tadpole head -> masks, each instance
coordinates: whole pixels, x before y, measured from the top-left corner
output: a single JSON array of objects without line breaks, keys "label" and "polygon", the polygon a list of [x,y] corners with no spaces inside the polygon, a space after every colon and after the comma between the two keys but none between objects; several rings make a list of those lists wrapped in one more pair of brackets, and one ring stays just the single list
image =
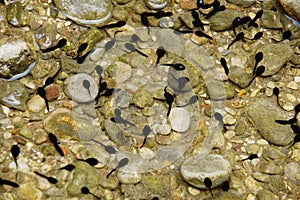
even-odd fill
[{"label": "tadpole head", "polygon": [[258,67],[256,71],[256,76],[258,76],[262,75],[265,71],[265,66],[262,65]]}]

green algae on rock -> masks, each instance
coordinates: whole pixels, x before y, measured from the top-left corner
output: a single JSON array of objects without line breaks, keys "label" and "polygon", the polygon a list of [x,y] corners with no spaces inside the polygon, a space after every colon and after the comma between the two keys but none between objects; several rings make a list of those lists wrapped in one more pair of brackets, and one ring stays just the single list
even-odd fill
[{"label": "green algae on rock", "polygon": [[56,6],[59,10],[62,15],[74,21],[79,24],[83,25],[94,26],[98,26],[109,20],[111,16],[112,5],[110,0],[95,0],[91,1],[85,0],[54,0],[54,2]]}]

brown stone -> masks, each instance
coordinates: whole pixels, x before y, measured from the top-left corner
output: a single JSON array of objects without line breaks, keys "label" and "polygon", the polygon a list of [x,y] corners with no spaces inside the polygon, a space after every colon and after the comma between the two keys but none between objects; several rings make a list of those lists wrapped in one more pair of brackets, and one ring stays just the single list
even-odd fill
[{"label": "brown stone", "polygon": [[48,86],[45,89],[46,93],[46,97],[48,101],[53,101],[59,97],[59,91],[58,87],[54,84],[52,84]]}]

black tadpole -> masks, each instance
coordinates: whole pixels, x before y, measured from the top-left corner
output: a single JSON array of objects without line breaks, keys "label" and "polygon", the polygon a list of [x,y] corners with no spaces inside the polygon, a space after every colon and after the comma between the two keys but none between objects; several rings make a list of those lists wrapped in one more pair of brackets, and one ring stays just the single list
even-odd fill
[{"label": "black tadpole", "polygon": [[90,192],[90,190],[86,187],[82,187],[81,190],[82,193],[85,194],[90,194],[97,199],[101,199],[101,198]]},{"label": "black tadpole", "polygon": [[136,51],[137,52],[141,55],[145,57],[149,57],[148,56],[139,50],[133,45],[130,43],[126,43],[125,46],[128,50],[132,51]]},{"label": "black tadpole", "polygon": [[136,126],[135,124],[129,121],[122,118],[121,116],[121,112],[117,107],[114,112],[115,117],[110,118],[110,119],[112,122],[122,124],[127,125],[127,124],[132,126]]},{"label": "black tadpole", "polygon": [[253,70],[253,74],[251,75],[254,75],[255,74],[258,63],[263,59],[263,53],[262,52],[258,52],[257,54],[256,52],[255,59],[255,64]]},{"label": "black tadpole", "polygon": [[105,50],[107,51],[112,48],[115,44],[116,40],[115,39],[115,35],[119,32],[123,32],[121,31],[115,31],[114,34],[113,39],[112,39],[105,44]]},{"label": "black tadpole", "polygon": [[61,69],[61,67],[52,77],[48,77],[45,81],[45,83],[43,87],[44,88],[49,85],[53,84],[54,82],[55,77],[60,73]]},{"label": "black tadpole", "polygon": [[17,157],[19,156],[20,150],[19,146],[17,145],[13,145],[10,150],[11,153],[14,159],[16,166],[17,170],[18,168]]},{"label": "black tadpole", "polygon": [[110,24],[104,25],[100,27],[98,27],[98,29],[111,28],[119,28],[126,25],[126,22],[124,21],[118,21],[118,22]]},{"label": "black tadpole", "polygon": [[255,73],[251,80],[249,81],[248,86],[251,84],[256,77],[262,75],[263,74],[265,70],[265,66],[261,65],[262,66],[259,66],[255,72]]},{"label": "black tadpole", "polygon": [[147,14],[145,13],[141,13],[141,21],[143,25],[147,27],[148,33],[149,35],[150,33],[149,22],[147,16]]},{"label": "black tadpole", "polygon": [[57,44],[58,45],[56,45],[44,50],[42,50],[43,53],[47,53],[55,50],[59,48],[62,48],[67,42],[68,41],[64,38],[60,40],[59,40]]},{"label": "black tadpole", "polygon": [[251,40],[256,40],[260,39],[263,35],[263,32],[257,32]]},{"label": "black tadpole", "polygon": [[273,95],[275,95],[277,100],[277,104],[279,105],[279,92],[280,94],[279,88],[275,87],[273,89]]},{"label": "black tadpole", "polygon": [[197,35],[199,37],[205,37],[211,40],[212,40],[214,39],[210,36],[199,30],[197,31],[195,31],[195,35]]},{"label": "black tadpole", "polygon": [[59,181],[57,179],[53,177],[49,177],[40,173],[36,171],[34,171],[34,173],[41,177],[47,179],[45,180],[49,180],[47,181],[52,184],[55,184]]},{"label": "black tadpole", "polygon": [[131,37],[131,42],[136,43],[139,41],[141,41],[141,40],[138,36],[137,34],[133,34]]},{"label": "black tadpole", "polygon": [[252,160],[256,158],[258,158],[257,154],[251,154],[251,155],[241,161],[249,160]]},{"label": "black tadpole", "polygon": [[285,31],[282,36],[282,40],[288,39],[292,36],[292,32],[288,30],[289,31]]},{"label": "black tadpole", "polygon": [[224,131],[228,130],[227,129],[223,121],[223,117],[221,113],[217,112],[215,112],[214,115],[215,119],[220,122],[223,126]]},{"label": "black tadpole", "polygon": [[156,51],[157,58],[155,66],[156,67],[160,61],[160,60],[166,53],[166,49],[165,51],[164,47],[160,46]]},{"label": "black tadpole", "polygon": [[143,129],[143,133],[144,139],[142,144],[140,148],[141,148],[145,145],[146,141],[147,138],[151,131],[151,130],[150,126],[146,125],[145,125]]},{"label": "black tadpole", "polygon": [[46,97],[46,92],[44,88],[45,87],[38,87],[37,90],[37,94],[44,99],[46,106],[48,113],[49,111],[49,106],[48,101]]},{"label": "black tadpole", "polygon": [[170,93],[166,90],[168,86],[167,85],[164,89],[164,96],[166,100],[168,105],[168,109],[167,116],[169,116],[172,106],[172,104],[174,101],[175,96]]},{"label": "black tadpole", "polygon": [[16,183],[11,181],[0,178],[0,185],[8,185],[14,187],[19,187],[19,184]]},{"label": "black tadpole", "polygon": [[230,188],[229,181],[225,181],[225,183],[224,181],[221,187],[222,191],[226,191],[227,192]]},{"label": "black tadpole", "polygon": [[123,167],[127,165],[129,161],[129,159],[128,158],[124,158],[120,160],[117,166],[113,169],[107,174],[106,178],[110,178],[109,177],[114,171]]},{"label": "black tadpole", "polygon": [[64,153],[58,144],[58,143],[57,139],[55,135],[51,133],[50,134],[49,132],[48,137],[50,141],[54,146],[57,151],[58,151],[61,156],[64,156]]},{"label": "black tadpole", "polygon": [[84,81],[83,79],[83,83],[82,83],[84,88],[88,91],[90,97],[92,98],[90,91],[90,82],[89,81],[85,79]]},{"label": "black tadpole", "polygon": [[66,166],[59,168],[62,169],[69,171],[73,171],[75,169],[75,165],[71,164],[67,164]]},{"label": "black tadpole", "polygon": [[193,95],[190,99],[188,103],[184,104],[185,105],[177,106],[178,107],[183,107],[196,103],[198,100],[198,96],[197,95]]},{"label": "black tadpole", "polygon": [[105,145],[102,143],[93,139],[91,140],[99,144],[104,147],[104,150],[109,153],[112,154],[116,154],[117,150],[116,152],[115,148],[109,145]]},{"label": "black tadpole", "polygon": [[253,27],[257,28],[259,26],[254,22],[257,20],[262,17],[263,13],[263,10],[259,10],[261,11],[258,11],[255,17],[249,22],[248,27],[254,26]]},{"label": "black tadpole", "polygon": [[78,58],[77,61],[78,64],[82,64],[85,60],[87,56],[91,53],[92,50],[89,51],[85,54]]},{"label": "black tadpole", "polygon": [[220,61],[222,66],[224,69],[225,74],[228,76],[229,70],[228,65],[227,67],[227,63],[225,59],[225,58],[222,57]]},{"label": "black tadpole", "polygon": [[245,33],[241,32],[239,33],[238,33],[235,39],[228,45],[227,49],[229,49],[231,45],[232,45],[236,42],[240,40],[244,39],[244,34]]},{"label": "black tadpole", "polygon": [[183,64],[179,63],[174,63],[176,64],[160,64],[163,65],[170,66],[174,68],[175,70],[180,71],[187,69],[186,68]]},{"label": "black tadpole", "polygon": [[232,22],[233,28],[233,32],[235,36],[236,34],[235,28],[239,26],[240,24],[241,26],[241,18],[240,17],[236,17]]},{"label": "black tadpole", "polygon": [[98,164],[100,162],[95,158],[89,158],[85,159],[78,159],[76,160],[82,161],[87,163],[91,166],[94,166]]},{"label": "black tadpole", "polygon": [[204,185],[209,189],[212,196],[213,198],[212,187],[211,189],[212,185],[212,182],[210,178],[206,177],[205,179],[204,177]]},{"label": "black tadpole", "polygon": [[193,23],[192,21],[194,27],[199,27],[203,32],[204,30],[204,25],[200,19],[199,17],[199,13],[195,10],[192,10],[191,14],[194,19]]},{"label": "black tadpole", "polygon": [[300,129],[297,125],[293,124],[290,125],[290,126],[294,133],[296,134],[300,134]]},{"label": "black tadpole", "polygon": [[103,68],[99,65],[98,64],[95,68],[96,71],[99,76],[101,76],[103,72]]},{"label": "black tadpole", "polygon": [[207,14],[205,18],[207,19],[214,15],[215,14],[220,11],[224,11],[226,8],[224,5],[220,6],[220,3],[218,1],[214,1],[213,6],[213,10]]}]

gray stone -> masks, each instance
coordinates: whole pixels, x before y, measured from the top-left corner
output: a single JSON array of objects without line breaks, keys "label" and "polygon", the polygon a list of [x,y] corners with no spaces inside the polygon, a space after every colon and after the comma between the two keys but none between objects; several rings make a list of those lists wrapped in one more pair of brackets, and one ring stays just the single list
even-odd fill
[{"label": "gray stone", "polygon": [[126,4],[132,1],[133,0],[117,0],[117,3],[121,5]]},{"label": "gray stone", "polygon": [[293,50],[290,46],[289,44],[282,44],[284,43],[279,44],[273,43],[268,43],[270,44],[261,45],[256,51],[256,53],[261,52],[262,52],[264,56],[262,61],[258,64],[260,65],[264,65],[266,69],[262,76],[269,76],[274,74],[278,72],[284,64],[292,58],[293,54]]},{"label": "gray stone", "polygon": [[290,144],[293,140],[294,134],[289,126],[279,124],[274,121],[277,119],[287,119],[289,118],[286,113],[281,109],[273,102],[270,99],[260,98],[255,100],[248,106],[247,113],[249,119],[252,123],[258,130],[263,137],[265,139],[271,143],[278,145],[283,146]]},{"label": "gray stone", "polygon": [[170,195],[169,177],[165,176],[159,176],[149,175],[144,177],[143,176],[142,183],[146,191],[153,193],[151,194],[159,195],[163,197],[169,197]]},{"label": "gray stone", "polygon": [[223,31],[228,30],[232,28],[232,21],[237,17],[243,17],[243,13],[239,11],[231,10],[226,9],[225,11],[218,12],[210,18],[211,21],[210,28],[215,31]]},{"label": "gray stone", "polygon": [[24,200],[33,199],[37,200],[41,200],[43,195],[42,192],[43,191],[40,191],[34,183],[35,182],[27,182],[23,184],[20,184],[20,187],[16,189],[18,190],[16,192],[19,199]]},{"label": "gray stone", "polygon": [[126,172],[118,171],[117,177],[120,182],[124,184],[134,184],[139,183],[142,179],[142,177],[140,173],[136,172]]},{"label": "gray stone", "polygon": [[264,10],[264,12],[261,19],[261,27],[272,29],[282,29],[283,27],[283,26],[280,21],[280,17],[278,13],[270,10]]},{"label": "gray stone", "polygon": [[281,175],[270,175],[269,180],[267,182],[266,188],[276,194],[277,193],[284,192],[286,189],[286,185],[284,179],[285,178]]},{"label": "gray stone", "polygon": [[123,62],[117,61],[107,67],[107,71],[110,76],[114,79],[117,84],[123,83],[127,81],[131,76],[132,72],[132,70],[131,66]]},{"label": "gray stone", "polygon": [[84,162],[79,161],[79,162],[72,163],[75,165],[75,169],[74,169],[72,178],[66,189],[69,195],[73,196],[81,194],[81,187],[86,187],[90,188],[94,186],[99,185],[99,177],[97,176],[97,172],[95,168]]},{"label": "gray stone", "polygon": [[267,161],[263,159],[262,158],[257,166],[257,168],[260,172],[268,174],[280,174],[282,171],[280,167],[272,162],[271,161]]},{"label": "gray stone", "polygon": [[272,147],[268,147],[263,150],[262,157],[264,157],[266,160],[274,162],[274,163],[279,165],[283,164],[286,158],[286,155],[281,152],[281,151],[276,148]]},{"label": "gray stone", "polygon": [[84,0],[80,1],[68,0],[54,0],[55,5],[59,10],[62,15],[74,21],[79,24],[84,25],[93,25],[98,26],[103,23],[110,19],[111,15],[112,6],[111,1],[107,0],[103,1],[104,0],[96,0],[92,1]]},{"label": "gray stone", "polygon": [[236,135],[240,135],[244,134],[245,130],[246,130],[246,126],[244,121],[240,120],[238,120],[235,127],[235,131]]},{"label": "gray stone", "polygon": [[133,104],[140,108],[144,108],[148,106],[152,106],[153,102],[153,93],[146,89],[146,86],[140,86],[137,91],[133,94],[132,101]]},{"label": "gray stone", "polygon": [[212,196],[208,198],[205,198],[205,200],[235,200],[246,199],[241,196],[243,195],[239,195],[235,193],[231,192],[217,192],[219,193],[214,194],[216,193],[213,193],[214,196],[212,198]]},{"label": "gray stone", "polygon": [[130,103],[130,99],[131,99],[129,94],[125,91],[121,91],[117,93],[116,92],[115,99],[116,99],[115,102],[117,107],[121,108],[125,108],[129,107]]},{"label": "gray stone", "polygon": [[119,145],[123,146],[127,141],[128,143],[128,138],[126,138],[122,132],[122,129],[117,124],[113,122],[109,119],[106,119],[104,125],[105,129],[108,135],[111,140]]},{"label": "gray stone", "polygon": [[15,80],[27,75],[34,66],[35,66],[36,56],[34,48],[29,44],[22,38],[15,36],[13,37],[9,36],[2,36],[0,40],[0,78],[11,81]]},{"label": "gray stone", "polygon": [[27,103],[28,110],[31,112],[33,112],[37,113],[42,111],[45,107],[45,102],[43,98],[38,95],[34,95]]},{"label": "gray stone", "polygon": [[299,22],[300,20],[300,1],[298,0],[279,0],[280,3],[284,9],[288,14]]},{"label": "gray stone", "polygon": [[261,189],[263,190],[258,191],[256,195],[256,198],[259,200],[269,200],[271,199],[276,200],[279,198],[276,198],[274,194],[270,191],[265,189]]},{"label": "gray stone", "polygon": [[256,3],[256,1],[254,0],[229,0],[227,1],[238,6],[247,7],[248,7]]},{"label": "gray stone", "polygon": [[226,99],[226,95],[224,83],[221,81],[215,80],[211,80],[207,82],[206,83],[206,90],[209,96],[212,100],[224,100]]},{"label": "gray stone", "polygon": [[116,7],[113,11],[112,16],[117,20],[123,21],[127,21],[128,19],[128,12],[124,9]]},{"label": "gray stone", "polygon": [[202,155],[192,156],[186,159],[183,163],[181,167],[181,173],[184,179],[190,184],[196,187],[203,189],[207,189],[203,182],[206,177],[210,178],[212,182],[212,187],[216,187],[221,184],[225,181],[228,180],[231,170],[230,163],[221,156],[216,154],[200,154]]},{"label": "gray stone", "polygon": [[291,163],[286,164],[284,168],[284,170],[285,174],[289,181],[296,185],[300,186],[300,165],[298,163],[294,162],[289,162]]},{"label": "gray stone", "polygon": [[[93,101],[96,97],[98,92],[98,85],[96,81],[89,75],[84,73],[80,73],[67,78],[64,82],[64,91],[68,97],[78,102],[83,103],[89,102]],[[83,86],[83,81],[85,80],[89,81],[90,85],[89,90]]]},{"label": "gray stone", "polygon": [[183,132],[187,131],[190,125],[190,115],[188,111],[184,108],[172,108],[170,113],[169,116],[169,120],[171,124],[171,127],[174,131],[179,132]]},{"label": "gray stone", "polygon": [[21,128],[19,134],[28,139],[31,139],[33,135],[33,133],[31,129],[27,128]]},{"label": "gray stone", "polygon": [[248,86],[251,79],[244,69],[240,68],[242,67],[235,66],[231,66],[229,72],[228,77],[230,81],[231,81],[242,88],[246,88]]},{"label": "gray stone", "polygon": [[95,136],[95,132],[94,127],[91,122],[92,121],[88,119],[75,113],[70,111],[70,110],[64,108],[61,108],[57,109],[53,112],[45,119],[44,123],[44,127],[46,131],[50,133],[50,132],[57,136],[60,139],[69,139],[78,140],[79,138],[83,140],[89,140]]},{"label": "gray stone", "polygon": [[29,91],[26,89],[24,85],[20,83],[15,81],[9,82],[1,80],[0,81],[0,87],[2,92],[0,94],[0,102],[5,105],[9,107],[13,108],[23,111],[27,110],[26,109],[26,102],[28,101],[29,97]]}]

